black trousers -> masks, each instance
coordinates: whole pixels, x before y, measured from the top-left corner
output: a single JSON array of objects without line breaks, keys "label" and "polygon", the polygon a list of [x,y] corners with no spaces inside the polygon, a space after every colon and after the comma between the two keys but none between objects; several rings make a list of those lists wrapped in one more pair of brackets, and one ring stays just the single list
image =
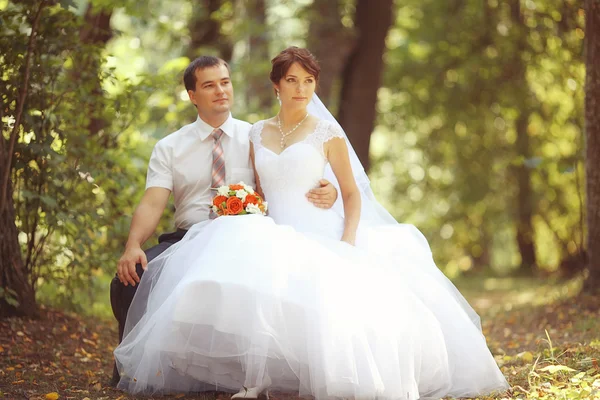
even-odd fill
[{"label": "black trousers", "polygon": [[[139,283],[134,286],[130,285],[126,286],[121,282],[116,274],[110,285],[110,297],[112,310],[114,315],[118,322],[119,331],[118,336],[119,344],[122,341],[127,314],[135,294],[138,288]],[[172,245],[180,241],[185,235],[187,231],[179,228],[177,231],[160,235],[158,239],[159,243],[145,251],[148,262],[157,257]],[[115,364],[113,370],[113,376],[110,383],[113,387],[118,383],[120,378]],[[140,263],[136,264],[136,272],[141,279],[144,271]]]}]

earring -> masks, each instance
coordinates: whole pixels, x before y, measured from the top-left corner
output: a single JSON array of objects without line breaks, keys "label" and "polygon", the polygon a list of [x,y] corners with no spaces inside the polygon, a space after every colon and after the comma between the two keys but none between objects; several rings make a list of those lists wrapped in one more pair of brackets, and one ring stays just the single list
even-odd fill
[{"label": "earring", "polygon": [[281,106],[281,101],[279,93],[279,91],[276,91],[276,96],[279,103]]}]

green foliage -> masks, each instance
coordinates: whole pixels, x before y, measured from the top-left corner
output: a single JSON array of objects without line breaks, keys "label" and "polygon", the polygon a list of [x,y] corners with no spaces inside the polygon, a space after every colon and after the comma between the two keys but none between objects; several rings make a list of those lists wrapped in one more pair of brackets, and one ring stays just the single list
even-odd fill
[{"label": "green foliage", "polygon": [[[55,303],[72,304],[77,292],[93,290],[100,271],[113,271],[116,254],[128,230],[128,218],[142,185],[135,140],[121,138],[120,134],[127,130],[143,99],[138,88],[134,93],[130,82],[121,81],[122,90],[109,96],[98,90],[103,83],[117,83],[113,71],[97,67],[103,49],[82,45],[79,41],[80,17],[58,4],[43,8],[27,89],[28,93],[14,154],[11,176],[22,253],[32,284],[52,287]],[[23,85],[23,74],[31,17],[39,2],[8,3],[2,15],[0,42],[2,69],[3,140],[7,140],[14,125],[18,92]],[[95,121],[103,121],[104,126],[96,133],[91,133],[90,126]]]},{"label": "green foliage", "polygon": [[[399,219],[416,223],[431,241],[440,264],[449,266],[449,274],[490,265],[500,272],[518,264],[519,256],[515,243],[517,196],[517,167],[530,170],[533,189],[535,239],[541,266],[551,270],[556,269],[561,260],[583,249],[582,203],[583,93],[584,68],[581,55],[583,18],[577,2],[521,1],[523,25],[515,23],[508,3],[495,1],[399,1],[396,25],[389,33],[385,83],[380,91],[379,124],[372,141],[375,165],[372,176],[377,190]],[[520,115],[529,115],[527,130],[531,155],[523,157],[517,141],[516,122]],[[521,80],[517,66],[525,64],[525,81]]]}]

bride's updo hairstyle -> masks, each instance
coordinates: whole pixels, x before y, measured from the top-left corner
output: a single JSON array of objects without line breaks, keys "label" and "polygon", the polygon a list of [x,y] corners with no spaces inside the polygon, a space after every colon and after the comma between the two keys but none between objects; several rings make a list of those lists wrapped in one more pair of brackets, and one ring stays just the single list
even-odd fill
[{"label": "bride's updo hairstyle", "polygon": [[272,65],[272,69],[270,73],[270,78],[271,82],[278,84],[283,77],[285,77],[290,67],[296,62],[300,64],[307,72],[314,76],[316,83],[318,83],[320,68],[318,62],[312,53],[308,50],[304,48],[299,48],[295,46],[291,46],[284,50],[271,60]]}]

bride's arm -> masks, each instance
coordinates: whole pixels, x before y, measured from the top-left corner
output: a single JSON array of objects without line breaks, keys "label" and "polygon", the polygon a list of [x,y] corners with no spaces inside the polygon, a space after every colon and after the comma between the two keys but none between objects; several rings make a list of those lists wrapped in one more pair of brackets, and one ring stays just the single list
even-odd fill
[{"label": "bride's arm", "polygon": [[253,144],[254,143],[250,142],[250,156],[254,173],[255,179],[255,183],[256,187],[255,190],[262,198],[266,200],[262,191],[261,187],[258,173],[256,172],[255,161],[255,157]]},{"label": "bride's arm", "polygon": [[324,144],[325,153],[340,186],[344,208],[344,231],[342,240],[354,245],[356,238],[356,233],[360,219],[361,205],[361,197],[354,178],[348,154],[348,150],[345,139],[337,137],[331,139]]}]

